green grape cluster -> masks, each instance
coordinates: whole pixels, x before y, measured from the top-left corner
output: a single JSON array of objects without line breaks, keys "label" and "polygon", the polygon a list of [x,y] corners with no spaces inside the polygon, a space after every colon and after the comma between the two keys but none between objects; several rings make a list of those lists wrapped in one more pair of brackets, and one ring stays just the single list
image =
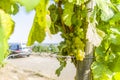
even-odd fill
[{"label": "green grape cluster", "polygon": [[[61,42],[59,47],[60,51],[60,55],[66,56],[70,55],[68,56],[74,56],[75,58],[75,60],[79,60],[82,61],[84,59],[85,55],[84,49],[85,47],[85,34],[86,36],[85,32],[87,24],[86,16],[87,12],[86,5],[77,6],[79,5],[77,5],[73,2],[69,2],[66,0],[61,1],[61,0],[55,3],[56,4],[51,4],[49,7],[50,15],[52,23],[51,27],[50,28],[51,33],[53,33],[53,34],[59,31],[62,32],[61,35],[64,40],[64,41]],[[64,9],[63,7],[64,5]]]},{"label": "green grape cluster", "polygon": [[73,56],[77,59],[75,60],[79,60],[82,61],[85,56],[84,49],[85,46],[83,41],[84,35],[83,30],[82,32],[82,28],[78,27],[75,27],[73,32],[67,33],[65,33],[61,34],[62,38],[64,38],[64,41],[59,45],[62,47],[59,47],[62,55],[67,56],[67,55],[72,56]]}]

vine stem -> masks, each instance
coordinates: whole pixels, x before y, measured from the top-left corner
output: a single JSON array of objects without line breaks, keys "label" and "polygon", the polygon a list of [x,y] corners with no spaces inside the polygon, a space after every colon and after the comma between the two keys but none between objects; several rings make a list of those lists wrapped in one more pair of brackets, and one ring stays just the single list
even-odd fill
[{"label": "vine stem", "polygon": [[61,3],[62,5],[62,0],[59,0],[58,5],[58,9],[60,14],[61,22],[63,29],[64,32],[66,33],[65,25],[64,25],[62,17],[62,10]]},{"label": "vine stem", "polygon": [[105,53],[107,53],[109,50],[111,46],[111,44],[110,44]]}]

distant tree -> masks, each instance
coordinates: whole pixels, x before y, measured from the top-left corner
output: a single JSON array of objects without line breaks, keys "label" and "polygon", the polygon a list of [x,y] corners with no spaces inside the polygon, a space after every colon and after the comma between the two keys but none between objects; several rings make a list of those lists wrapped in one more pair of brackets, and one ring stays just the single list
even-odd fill
[{"label": "distant tree", "polygon": [[34,46],[32,49],[33,52],[38,52],[39,51],[39,47],[38,46]]}]

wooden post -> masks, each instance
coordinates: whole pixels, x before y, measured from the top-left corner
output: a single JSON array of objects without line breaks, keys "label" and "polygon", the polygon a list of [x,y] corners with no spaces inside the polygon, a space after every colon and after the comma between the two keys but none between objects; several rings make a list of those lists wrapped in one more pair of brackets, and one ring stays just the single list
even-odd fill
[{"label": "wooden post", "polygon": [[90,68],[93,61],[93,45],[89,42],[86,43],[86,48],[85,52],[86,54],[86,58],[82,61],[77,61],[76,68],[76,78],[75,76],[76,80],[92,80],[91,72]]},{"label": "wooden post", "polygon": [[[91,65],[93,61],[93,53],[94,47],[91,43],[87,41],[85,47],[85,59],[82,61],[76,61],[77,65],[76,63],[76,75],[75,79],[78,80],[92,80],[91,69]],[[95,3],[94,4],[93,0],[91,0],[87,6],[89,6],[87,7],[91,9],[91,11],[92,11],[94,7]],[[88,19],[90,17],[91,13],[92,12],[88,12]]]}]

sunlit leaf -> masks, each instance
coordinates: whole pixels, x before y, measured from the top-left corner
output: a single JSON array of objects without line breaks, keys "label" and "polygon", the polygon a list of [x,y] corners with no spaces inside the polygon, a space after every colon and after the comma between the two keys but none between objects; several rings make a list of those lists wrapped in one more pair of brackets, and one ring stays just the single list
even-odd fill
[{"label": "sunlit leaf", "polygon": [[[94,23],[89,23],[86,37],[90,43],[91,42],[94,46],[99,46],[102,40],[102,36],[98,35],[101,33],[98,34],[96,30],[96,24]],[[102,33],[102,35],[103,35],[103,34]]]},{"label": "sunlit leaf", "polygon": [[47,12],[47,10],[48,0],[40,0],[40,3],[37,5],[35,11],[36,9],[36,12],[34,20],[31,31],[30,32],[28,39],[27,45],[32,45],[35,41],[42,42],[44,40],[45,36],[45,30],[47,26],[48,28],[47,23],[49,26],[49,24],[46,19],[48,18],[46,18]]},{"label": "sunlit leaf", "polygon": [[76,3],[76,5],[80,5],[83,4],[89,0],[74,0]]},{"label": "sunlit leaf", "polygon": [[25,6],[25,7],[27,11],[31,11],[33,9],[38,5],[41,0],[18,0],[21,5]]},{"label": "sunlit leaf", "polygon": [[12,15],[13,14],[14,15],[19,11],[19,7],[18,4],[13,4],[13,9],[14,7]]},{"label": "sunlit leaf", "polygon": [[107,66],[102,63],[98,62],[94,62],[91,67],[93,75],[93,80],[112,80],[112,75],[113,75],[111,71],[109,70],[108,66]]},{"label": "sunlit leaf", "polygon": [[19,10],[18,4],[16,4],[16,1],[18,0],[0,0],[0,9],[2,9],[7,13],[12,14],[16,14]]},{"label": "sunlit leaf", "polygon": [[52,21],[55,22],[56,22],[56,21],[58,17],[58,13],[57,15],[58,11],[57,8],[55,4],[51,4],[53,5],[50,5],[48,9],[50,12],[50,16]]},{"label": "sunlit leaf", "polygon": [[118,22],[120,19],[120,12],[119,12],[115,14],[111,19],[109,23],[112,25],[115,25],[115,22]]},{"label": "sunlit leaf", "polygon": [[40,26],[45,28],[47,25],[46,19],[47,11],[48,11],[47,8],[49,0],[40,0],[40,2],[36,7],[36,13],[37,21]]},{"label": "sunlit leaf", "polygon": [[104,21],[106,21],[113,17],[114,13],[113,13],[112,9],[109,8],[108,3],[110,3],[110,0],[95,0],[95,1],[97,4],[100,10],[101,9],[102,10],[101,14],[102,12],[101,17],[101,19]]},{"label": "sunlit leaf", "polygon": [[101,30],[100,29],[96,29],[98,34],[101,38],[104,38],[105,37],[105,33]]},{"label": "sunlit leaf", "polygon": [[1,34],[0,39],[0,64],[3,64],[4,59],[8,56],[9,53],[8,48],[8,42],[7,42],[9,38],[13,31],[14,27],[14,23],[11,18],[9,14],[5,13],[4,11],[0,9],[0,36]]},{"label": "sunlit leaf", "polygon": [[115,35],[111,34],[110,36],[111,40],[112,43],[116,45],[120,45],[120,35]]},{"label": "sunlit leaf", "polygon": [[32,27],[29,35],[27,44],[28,46],[33,44],[35,41],[42,42],[44,40],[45,36],[45,28],[40,26],[38,23],[37,18],[35,15],[33,26]]},{"label": "sunlit leaf", "polygon": [[70,3],[66,2],[68,3],[65,3],[65,7],[64,5],[65,8],[63,12],[63,17],[62,15],[64,23],[68,26],[71,26],[71,19],[73,14],[73,10],[74,4]]},{"label": "sunlit leaf", "polygon": [[46,27],[45,31],[47,32],[50,37],[51,37],[50,26],[51,28],[51,19],[48,13],[46,16]]},{"label": "sunlit leaf", "polygon": [[112,44],[111,43],[111,48],[113,52],[120,52],[120,45]]},{"label": "sunlit leaf", "polygon": [[57,76],[60,76],[60,74],[63,69],[66,65],[66,62],[64,61],[60,61],[60,67],[56,70],[55,74],[56,72]]},{"label": "sunlit leaf", "polygon": [[114,80],[119,80],[120,78],[120,72],[116,72],[114,75]]},{"label": "sunlit leaf", "polygon": [[70,3],[74,1],[75,0],[68,0],[69,3],[70,1]]},{"label": "sunlit leaf", "polygon": [[111,2],[116,4],[120,4],[120,0],[111,0]]},{"label": "sunlit leaf", "polygon": [[117,56],[117,57],[110,65],[111,70],[114,72],[120,72],[120,56]]},{"label": "sunlit leaf", "polygon": [[115,28],[110,28],[111,32],[114,34],[120,35],[120,33],[119,29]]}]

